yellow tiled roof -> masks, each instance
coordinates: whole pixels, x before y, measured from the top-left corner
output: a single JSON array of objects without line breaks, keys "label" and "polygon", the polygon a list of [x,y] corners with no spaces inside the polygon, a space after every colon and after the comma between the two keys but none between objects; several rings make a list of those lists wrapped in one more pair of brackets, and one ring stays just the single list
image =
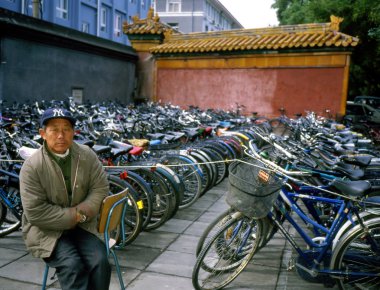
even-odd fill
[{"label": "yellow tiled roof", "polygon": [[141,19],[137,16],[132,17],[133,23],[124,22],[123,27],[123,32],[128,35],[145,34],[154,34],[158,35],[168,33],[178,33],[170,26],[164,23],[160,22],[159,16],[154,14],[153,8],[150,8],[146,19]]},{"label": "yellow tiled roof", "polygon": [[191,53],[214,52],[242,51],[247,50],[273,50],[303,48],[349,47],[354,47],[360,42],[358,38],[339,32],[339,23],[344,19],[331,16],[331,23],[313,24],[290,25],[257,29],[248,29],[202,33],[182,34],[172,35],[166,38],[163,44],[154,47],[149,51],[154,54],[165,53]]}]

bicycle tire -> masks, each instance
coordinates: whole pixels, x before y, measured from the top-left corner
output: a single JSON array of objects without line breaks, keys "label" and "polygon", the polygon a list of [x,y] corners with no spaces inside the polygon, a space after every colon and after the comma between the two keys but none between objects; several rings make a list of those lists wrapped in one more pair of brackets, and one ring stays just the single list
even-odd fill
[{"label": "bicycle tire", "polygon": [[[357,225],[344,235],[335,247],[331,260],[330,266],[331,270],[344,271],[344,277],[343,275],[339,277],[332,275],[335,279],[340,289],[380,289],[380,275],[379,271],[380,267],[380,217],[378,217],[365,221],[366,228],[363,229],[360,225]],[[373,237],[376,245],[372,245],[366,237],[367,237],[370,232]],[[351,271],[358,273],[362,273],[366,276],[356,275],[350,275]]]},{"label": "bicycle tire", "polygon": [[[200,290],[216,290],[221,289],[233,281],[245,268],[258,249],[257,245],[260,240],[260,221],[247,218],[243,215],[238,215],[237,218],[233,218],[225,223],[209,242],[203,248],[197,258],[192,274],[192,283],[195,289]],[[209,260],[217,263],[208,264]],[[238,247],[242,252],[237,252]],[[248,233],[243,231],[248,229]],[[253,223],[252,227],[249,223]]]},{"label": "bicycle tire", "polygon": [[131,185],[134,190],[136,194],[137,201],[142,201],[143,203],[142,209],[143,225],[143,229],[146,228],[150,221],[152,215],[153,207],[153,194],[152,190],[145,180],[136,173],[135,173],[130,170],[127,171],[114,168],[110,167],[112,168],[107,168],[106,172],[111,175],[119,177],[119,179],[124,180],[130,185]]},{"label": "bicycle tire", "polygon": [[149,222],[144,228],[145,231],[148,231],[156,229],[163,225],[167,220],[169,220],[173,213],[176,209],[176,198],[170,190],[163,177],[158,174],[153,172],[146,168],[140,168],[138,169],[133,169],[139,176],[148,182],[152,190],[153,195],[152,202],[152,214],[150,218]]},{"label": "bicycle tire", "polygon": [[[17,230],[21,227],[21,217],[22,211],[21,202],[20,202],[19,206],[9,210],[5,204],[2,203],[6,201],[1,201],[1,212],[0,233],[0,237],[3,237],[8,235]],[[10,192],[16,192],[17,195],[19,195],[19,190],[17,186],[14,186],[10,184],[9,184],[5,187],[7,191],[6,194]],[[9,217],[13,218],[10,221]],[[1,190],[5,190],[3,187]]]},{"label": "bicycle tire", "polygon": [[205,142],[204,146],[205,148],[209,148],[218,151],[223,157],[223,159],[227,161],[233,159],[233,157],[231,153],[226,146],[224,146],[219,142],[216,141],[216,139],[212,140],[209,140]]},{"label": "bicycle tire", "polygon": [[196,255],[197,257],[203,248],[223,225],[229,220],[232,218],[232,213],[236,212],[233,208],[229,208],[223,212],[216,217],[207,227],[203,232],[201,236],[198,241],[196,249]]},{"label": "bicycle tire", "polygon": [[227,176],[228,170],[227,165],[223,156],[221,153],[214,149],[209,147],[207,147],[202,148],[202,150],[207,153],[211,156],[212,160],[216,162],[215,164],[217,168],[217,175],[216,179],[215,184],[216,185],[223,181],[226,176]]},{"label": "bicycle tire", "polygon": [[157,163],[156,166],[158,172],[161,172],[171,176],[170,180],[172,181],[175,186],[175,187],[178,192],[179,196],[179,203],[180,205],[184,197],[185,186],[183,181],[180,176],[173,171],[172,169],[167,166],[160,163]]},{"label": "bicycle tire", "polygon": [[[110,193],[115,194],[121,191],[126,188],[130,189],[129,190],[128,195],[128,199],[125,205],[126,207],[124,210],[122,220],[124,224],[125,233],[124,242],[121,246],[127,245],[133,242],[137,238],[140,233],[142,229],[143,222],[142,215],[140,208],[137,201],[135,200],[134,195],[137,195],[133,188],[125,181],[117,177],[109,174],[108,179],[110,186]],[[113,238],[117,241],[119,247],[122,240],[121,236],[121,226],[120,224],[113,234]]]},{"label": "bicycle tire", "polygon": [[0,227],[1,229],[2,225],[5,221],[7,214],[7,208],[3,203],[1,200],[0,205]]},{"label": "bicycle tire", "polygon": [[182,155],[168,154],[163,157],[159,162],[168,166],[177,174],[178,174],[183,181],[185,186],[184,197],[179,207],[181,209],[186,208],[190,206],[197,201],[201,193],[202,187],[202,178],[201,173],[198,167],[194,163],[191,159]]},{"label": "bicycle tire", "polygon": [[[183,187],[179,184],[171,173],[166,170],[169,169],[164,167],[160,166],[156,168],[154,172],[157,174],[161,175],[161,176],[164,180],[168,188],[171,193],[171,195],[175,197],[175,202],[173,205],[173,209],[170,215],[169,219],[175,216],[179,209],[179,206],[182,201],[183,198],[184,184]],[[179,181],[178,175],[177,177],[178,181]]]},{"label": "bicycle tire", "polygon": [[202,155],[198,152],[191,149],[189,149],[187,155],[188,155],[193,158],[199,167],[203,174],[201,196],[203,196],[211,187],[212,180],[212,176],[211,167],[207,164],[208,160]]},{"label": "bicycle tire", "polygon": [[17,221],[13,223],[6,222],[1,225],[0,230],[0,237],[3,237],[8,235],[18,230],[21,226],[21,221]]},{"label": "bicycle tire", "polygon": [[218,176],[218,168],[214,162],[214,159],[212,158],[213,154],[208,150],[201,147],[197,148],[196,147],[197,152],[205,158],[208,166],[210,168],[211,174],[211,183],[209,187],[209,189],[215,186]]}]

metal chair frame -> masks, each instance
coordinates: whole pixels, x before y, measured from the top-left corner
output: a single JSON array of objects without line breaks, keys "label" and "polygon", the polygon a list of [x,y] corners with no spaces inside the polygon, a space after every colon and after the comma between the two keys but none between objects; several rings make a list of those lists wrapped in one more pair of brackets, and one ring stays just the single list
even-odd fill
[{"label": "metal chair frame", "polygon": [[[116,194],[108,196],[104,199],[100,212],[100,217],[98,227],[99,233],[104,233],[104,238],[107,254],[108,257],[111,253],[115,263],[116,270],[120,284],[121,289],[124,290],[125,288],[121,273],[120,267],[117,256],[114,250],[116,244],[116,240],[110,237],[110,232],[116,229],[120,224],[122,216],[124,216],[126,207],[124,206],[128,199],[127,192],[128,194],[128,188]],[[48,275],[49,270],[49,266],[46,264],[44,272],[42,286],[42,290],[46,290],[46,286]],[[121,223],[121,244],[123,245],[125,242],[125,232],[124,223]],[[103,219],[107,216],[106,220]]]}]

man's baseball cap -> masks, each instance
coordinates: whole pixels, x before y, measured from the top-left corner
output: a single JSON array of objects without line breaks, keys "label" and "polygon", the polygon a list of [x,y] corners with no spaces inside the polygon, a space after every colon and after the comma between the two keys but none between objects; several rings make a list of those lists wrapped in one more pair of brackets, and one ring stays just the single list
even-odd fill
[{"label": "man's baseball cap", "polygon": [[40,120],[40,126],[43,127],[49,120],[59,118],[67,119],[71,123],[74,128],[76,121],[76,119],[72,116],[71,112],[65,109],[61,108],[50,108],[45,110]]}]

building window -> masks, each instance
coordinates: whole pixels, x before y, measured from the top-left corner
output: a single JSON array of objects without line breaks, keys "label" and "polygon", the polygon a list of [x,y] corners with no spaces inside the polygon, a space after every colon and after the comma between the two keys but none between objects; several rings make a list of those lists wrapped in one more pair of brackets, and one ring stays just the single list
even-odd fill
[{"label": "building window", "polygon": [[177,23],[166,23],[174,29],[177,30],[179,30],[179,24]]},{"label": "building window", "polygon": [[122,16],[120,15],[115,15],[115,24],[114,29],[115,35],[119,37],[120,36],[121,36],[122,20]]},{"label": "building window", "polygon": [[89,33],[89,28],[90,24],[87,22],[82,22],[82,32]]},{"label": "building window", "polygon": [[68,19],[68,0],[57,0],[56,13],[57,18]]},{"label": "building window", "polygon": [[101,8],[100,15],[100,27],[102,31],[106,31],[107,15],[107,13],[106,8]]},{"label": "building window", "polygon": [[83,102],[83,93],[84,89],[82,88],[72,88],[72,95],[74,103],[78,104],[82,104]]},{"label": "building window", "polygon": [[167,12],[180,12],[181,10],[181,0],[167,0]]}]

